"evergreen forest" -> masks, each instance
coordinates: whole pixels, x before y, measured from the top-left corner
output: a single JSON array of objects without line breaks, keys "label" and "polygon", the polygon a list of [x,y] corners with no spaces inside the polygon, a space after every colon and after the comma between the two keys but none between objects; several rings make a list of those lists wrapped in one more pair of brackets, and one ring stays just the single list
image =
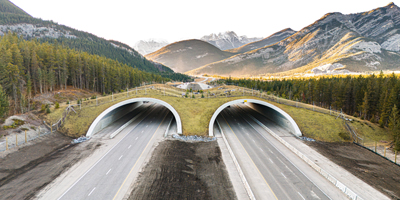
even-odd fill
[{"label": "evergreen forest", "polygon": [[31,109],[32,98],[37,94],[49,92],[60,89],[66,89],[68,85],[76,88],[85,89],[101,93],[106,94],[123,90],[137,86],[144,82],[157,82],[168,81],[168,79],[156,74],[142,71],[117,61],[105,57],[71,49],[59,43],[42,43],[35,39],[30,40],[26,40],[14,33],[10,33],[0,37],[0,115],[3,116],[9,114],[23,113]]}]

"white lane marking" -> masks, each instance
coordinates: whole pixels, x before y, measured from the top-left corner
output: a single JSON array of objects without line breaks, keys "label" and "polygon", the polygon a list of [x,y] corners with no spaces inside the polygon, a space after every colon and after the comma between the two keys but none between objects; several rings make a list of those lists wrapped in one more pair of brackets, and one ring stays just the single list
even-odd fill
[{"label": "white lane marking", "polygon": [[282,176],[286,179],[286,177],[281,171]]},{"label": "white lane marking", "polygon": [[122,154],[118,160],[120,160],[123,156]]},{"label": "white lane marking", "polygon": [[140,132],[143,133],[145,131]]},{"label": "white lane marking", "polygon": [[111,167],[106,174],[107,176],[111,170]]},{"label": "white lane marking", "polygon": [[273,162],[269,157],[270,162],[273,163]]},{"label": "white lane marking", "polygon": [[262,152],[264,151],[260,148],[260,149]]},{"label": "white lane marking", "polygon": [[127,148],[130,149],[131,145]]},{"label": "white lane marking", "polygon": [[89,197],[92,193],[92,192],[97,188],[93,188],[92,190],[88,195]]},{"label": "white lane marking", "polygon": [[298,193],[301,197],[303,200],[305,200],[305,199],[298,191]]},{"label": "white lane marking", "polygon": [[137,140],[139,138],[137,137],[135,140]]}]

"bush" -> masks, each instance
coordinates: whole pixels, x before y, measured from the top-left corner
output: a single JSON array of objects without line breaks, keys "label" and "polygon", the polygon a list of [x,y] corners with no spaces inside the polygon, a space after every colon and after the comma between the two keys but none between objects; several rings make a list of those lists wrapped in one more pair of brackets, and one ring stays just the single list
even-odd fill
[{"label": "bush", "polygon": [[68,106],[70,103],[69,99],[67,102]]},{"label": "bush", "polygon": [[343,140],[348,141],[351,139],[349,134],[344,132],[339,132],[339,135]]},{"label": "bush", "polygon": [[55,109],[58,109],[60,106],[58,102],[56,102],[55,105]]},{"label": "bush", "polygon": [[46,108],[46,105],[44,104],[41,105],[41,110],[39,111],[44,112]]},{"label": "bush", "polygon": [[97,97],[98,96],[94,95],[90,98],[92,99],[96,99]]},{"label": "bush", "polygon": [[49,106],[46,110],[47,115],[48,114],[51,113]]},{"label": "bush", "polygon": [[192,98],[195,98],[195,95],[192,95]]}]

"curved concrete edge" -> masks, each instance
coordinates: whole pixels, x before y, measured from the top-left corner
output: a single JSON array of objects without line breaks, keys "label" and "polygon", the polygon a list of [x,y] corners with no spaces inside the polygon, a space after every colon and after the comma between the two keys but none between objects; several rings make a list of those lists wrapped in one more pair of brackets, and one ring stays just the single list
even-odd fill
[{"label": "curved concrete edge", "polygon": [[252,99],[237,99],[239,100],[234,100],[226,103],[220,106],[214,113],[210,121],[209,126],[209,136],[214,136],[213,129],[213,125],[215,122],[216,118],[220,113],[222,110],[231,105],[247,102],[248,103],[254,103],[265,106],[271,108],[284,116],[291,124],[293,126],[294,132],[293,134],[299,137],[303,135],[302,134],[297,124],[290,115],[285,112],[281,109],[271,104],[264,101]]},{"label": "curved concrete edge", "polygon": [[143,101],[147,101],[155,103],[160,104],[168,108],[173,114],[176,120],[177,126],[177,133],[182,133],[182,123],[179,115],[177,111],[169,104],[164,101],[158,99],[152,98],[132,98],[134,99],[129,99],[118,103],[114,105],[113,105],[101,113],[93,122],[89,128],[87,132],[86,137],[90,137],[94,134],[93,132],[98,123],[100,122],[102,118],[115,109],[125,105],[137,102]]}]

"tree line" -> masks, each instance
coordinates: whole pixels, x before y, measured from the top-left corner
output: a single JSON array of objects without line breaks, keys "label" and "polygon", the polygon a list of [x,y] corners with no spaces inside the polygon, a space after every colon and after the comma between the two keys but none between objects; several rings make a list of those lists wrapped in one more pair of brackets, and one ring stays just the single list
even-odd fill
[{"label": "tree line", "polygon": [[359,76],[329,76],[310,78],[297,78],[265,81],[257,79],[235,79],[229,78],[224,81],[228,84],[232,84],[248,88],[252,88],[287,99],[315,105],[329,109],[334,109],[359,118],[367,120],[374,123],[378,123],[382,127],[389,127],[392,131],[397,132],[393,135],[396,142],[396,146],[400,148],[400,120],[398,108],[400,107],[400,81],[398,76],[393,73],[389,75],[385,75],[381,72],[378,76],[374,74],[369,76],[357,75]]},{"label": "tree line", "polygon": [[[106,57],[120,62],[147,72],[155,73],[167,78],[170,78],[177,81],[191,81],[190,77],[184,74],[179,73],[175,73],[169,68],[159,63],[149,61],[128,45],[115,41],[109,41],[86,32],[77,30],[64,25],[60,25],[52,21],[48,21],[32,17],[26,14],[16,13],[11,13],[4,9],[2,9],[0,3],[0,24],[7,25],[25,23],[32,24],[43,27],[51,27],[62,31],[63,32],[70,32],[70,34],[75,36],[78,38],[72,38],[60,37],[56,39],[45,37],[37,40],[42,43],[61,44],[72,49],[79,51],[84,51],[90,54],[94,54]],[[131,53],[123,49],[114,47],[111,43],[127,49],[131,51]],[[34,39],[36,37],[24,37],[28,40]]]},{"label": "tree line", "polygon": [[[0,83],[2,88],[0,88],[0,98],[8,98],[8,105],[2,105],[4,99],[0,99],[0,106],[8,106],[11,114],[22,113],[31,110],[31,102],[34,95],[49,92],[60,89],[65,89],[69,86],[82,89],[86,89],[106,94],[123,90],[137,86],[144,82],[160,82],[170,80],[155,74],[141,71],[135,68],[103,56],[95,55],[80,51],[68,48],[60,44],[40,43],[37,39],[26,40],[12,32],[0,37]],[[3,107],[0,107],[0,116],[8,112],[1,113]]]}]

